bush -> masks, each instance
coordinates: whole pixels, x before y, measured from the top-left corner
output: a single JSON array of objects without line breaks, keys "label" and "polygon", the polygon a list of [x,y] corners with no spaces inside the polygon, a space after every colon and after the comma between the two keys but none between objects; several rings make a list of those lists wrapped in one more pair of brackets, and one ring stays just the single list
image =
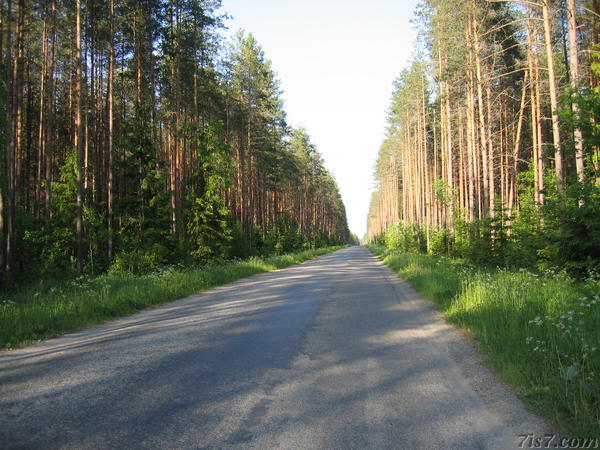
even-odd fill
[{"label": "bush", "polygon": [[[600,271],[600,225],[600,187],[591,185],[574,185],[567,190],[564,196],[549,199],[543,210],[545,225],[544,229],[545,245],[538,251],[539,261],[538,266],[542,269],[553,268],[564,269],[572,276],[582,279],[593,273]],[[581,198],[582,204],[578,204]]]},{"label": "bush", "polygon": [[45,230],[26,230],[23,236],[21,247],[23,250],[21,256],[19,254],[20,264],[28,268],[30,277],[66,278],[73,275],[75,267],[74,263],[73,250],[75,238],[74,228],[57,227],[48,232]]},{"label": "bush", "polygon": [[415,224],[404,224],[399,222],[388,229],[384,234],[381,241],[387,248],[408,251],[426,251],[426,246],[425,237],[419,227]]},{"label": "bush", "polygon": [[453,241],[450,232],[446,229],[440,228],[442,229],[434,230],[430,231],[430,236],[429,253],[436,255],[450,255],[452,252],[452,247]]},{"label": "bush", "polygon": [[430,230],[428,249],[426,243],[424,231],[414,224],[397,223],[373,240],[374,244],[383,245],[389,249],[451,256],[465,259],[473,263],[496,267],[516,267],[540,270],[566,271],[570,276],[582,280],[600,271],[600,187],[593,184],[573,184],[563,193],[556,192],[556,188],[549,183],[553,195],[546,195],[546,203],[542,206],[533,204],[531,189],[523,190],[520,201],[520,210],[509,220],[504,211],[498,208],[494,218],[479,219],[469,223],[462,219],[456,220],[453,234],[447,229]]},{"label": "bush", "polygon": [[168,262],[169,250],[165,247],[159,244],[153,244],[151,248],[146,250],[141,250],[123,251],[116,255],[115,260],[109,269],[109,273],[115,275],[123,275],[124,274],[137,275],[151,272],[159,268]]}]

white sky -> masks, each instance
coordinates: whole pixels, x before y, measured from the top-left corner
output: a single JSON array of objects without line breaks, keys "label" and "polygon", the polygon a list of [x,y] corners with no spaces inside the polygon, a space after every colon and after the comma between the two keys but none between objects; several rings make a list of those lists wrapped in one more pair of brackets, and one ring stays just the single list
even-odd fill
[{"label": "white sky", "polygon": [[410,60],[415,32],[410,22],[417,0],[223,0],[223,9],[234,19],[225,21],[231,35],[241,28],[253,34],[271,61],[280,81],[289,123],[293,126],[305,126],[313,142],[323,156],[326,166],[333,174],[340,188],[347,212],[350,229],[360,237],[365,234],[369,200],[373,185],[373,170],[377,152],[385,134],[386,112],[392,90],[392,82]]}]

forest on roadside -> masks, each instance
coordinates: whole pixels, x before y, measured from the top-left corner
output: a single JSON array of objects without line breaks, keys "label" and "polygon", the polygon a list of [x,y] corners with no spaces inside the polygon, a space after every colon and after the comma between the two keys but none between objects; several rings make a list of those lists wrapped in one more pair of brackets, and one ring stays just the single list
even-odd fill
[{"label": "forest on roadside", "polygon": [[600,77],[600,3],[596,0],[485,1],[481,0],[424,0],[416,13],[415,24],[419,32],[414,62],[397,77],[389,110],[387,136],[380,149],[376,169],[377,187],[370,204],[367,241],[383,243],[392,248],[460,257],[472,262],[490,265],[565,271],[578,279],[597,275],[600,269]]},{"label": "forest on roadside", "polygon": [[252,35],[241,32],[230,42],[225,39],[220,0],[43,0],[1,0],[0,9],[0,271],[5,284],[23,279],[117,272],[142,272],[178,262],[209,263],[237,257],[274,254],[343,243],[349,239],[345,210],[337,186],[306,131],[287,126],[278,81],[268,59]]},{"label": "forest on roadside", "polygon": [[600,2],[596,0],[539,0],[529,1],[455,0],[423,0],[414,19],[419,32],[413,63],[397,77],[389,109],[387,135],[379,151],[375,176],[378,185],[371,198],[367,238],[371,250],[426,297],[433,300],[449,321],[465,329],[500,377],[511,385],[535,411],[576,437],[598,436],[600,425],[600,128]]}]

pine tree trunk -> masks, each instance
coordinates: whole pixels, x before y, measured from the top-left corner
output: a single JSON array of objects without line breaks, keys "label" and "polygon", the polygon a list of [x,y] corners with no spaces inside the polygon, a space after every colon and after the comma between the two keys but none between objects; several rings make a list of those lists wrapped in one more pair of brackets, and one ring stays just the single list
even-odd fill
[{"label": "pine tree trunk", "polygon": [[6,70],[4,75],[6,124],[6,138],[4,158],[2,162],[3,176],[4,180],[0,179],[0,269],[8,276],[7,265],[8,257],[7,253],[9,246],[7,232],[7,225],[5,221],[5,212],[8,216],[8,209],[6,204],[10,201],[10,185],[9,181],[10,177],[10,157],[13,147],[12,133],[13,129],[12,107],[13,85],[14,81],[12,76],[14,60],[13,56],[12,35],[12,1],[8,0],[7,4],[5,20],[6,24],[6,57],[5,66]]},{"label": "pine tree trunk", "polygon": [[445,97],[446,119],[446,127],[447,137],[446,141],[447,145],[447,177],[448,193],[449,197],[448,202],[448,214],[449,228],[452,235],[454,232],[454,211],[455,207],[454,202],[454,160],[452,126],[450,100],[449,84],[445,81],[445,89],[446,93]]},{"label": "pine tree trunk", "polygon": [[475,60],[478,116],[481,162],[482,160],[483,184],[482,198],[483,202],[483,213],[486,217],[490,215],[489,182],[489,159],[488,140],[484,109],[483,84],[481,66],[479,54],[479,40],[477,26],[478,28],[477,20],[473,18],[471,26],[472,32],[473,53]]},{"label": "pine tree trunk", "polygon": [[552,113],[553,144],[555,149],[555,171],[557,186],[560,192],[564,189],[564,183],[563,164],[561,147],[560,128],[558,114],[558,105],[554,64],[554,59],[552,41],[551,24],[549,10],[549,0],[542,0],[542,6],[545,42],[548,71],[549,90]]},{"label": "pine tree trunk", "polygon": [[[7,150],[7,191],[6,234],[5,270],[10,280],[13,273],[16,225],[16,205],[17,173],[17,161],[20,151],[21,139],[21,106],[22,76],[24,20],[24,14],[25,4],[24,0],[18,0],[16,11],[15,33],[16,37],[14,59],[9,66],[12,70],[10,78],[11,96],[9,125],[10,129],[8,140],[9,144]],[[9,1],[9,11],[12,6]]]},{"label": "pine tree trunk", "polygon": [[113,186],[114,168],[114,152],[113,107],[114,61],[115,57],[114,46],[114,0],[109,0],[109,58],[107,95],[108,113],[108,149],[107,204],[107,228],[108,234],[107,253],[109,265],[112,262],[114,249],[113,248],[113,194],[114,190]]},{"label": "pine tree trunk", "polygon": [[44,204],[45,225],[48,230],[51,212],[51,193],[52,171],[54,144],[53,133],[55,123],[53,106],[54,104],[54,75],[56,63],[57,18],[57,4],[56,0],[52,0],[50,9],[52,25],[51,32],[51,41],[50,64],[48,71],[48,87],[47,85],[49,111],[45,116],[47,123],[45,137],[45,154],[46,158],[45,165],[45,174],[44,179],[45,183]]},{"label": "pine tree trunk", "polygon": [[81,275],[83,272],[84,254],[83,241],[83,214],[84,192],[84,173],[85,145],[83,133],[83,125],[81,109],[82,103],[82,83],[81,79],[82,69],[81,27],[81,11],[80,0],[76,0],[75,58],[75,123],[74,146],[77,153],[77,187],[76,210],[76,261],[77,273]]},{"label": "pine tree trunk", "polygon": [[46,142],[45,137],[45,127],[46,122],[45,118],[46,108],[46,74],[48,63],[48,59],[47,24],[46,20],[47,10],[43,21],[42,42],[42,59],[40,71],[39,92],[40,90],[38,124],[38,143],[37,141],[38,153],[36,172],[35,197],[35,204],[36,216],[39,222],[42,202],[42,189],[43,167],[45,159],[44,147]]},{"label": "pine tree trunk", "polygon": [[[575,0],[567,0],[569,18],[568,23],[569,45],[569,66],[571,87],[575,93],[578,89],[580,80],[579,67],[579,61],[577,35],[576,6]],[[577,178],[580,183],[584,183],[584,156],[582,130],[577,125],[574,131],[574,135],[576,155],[576,166]],[[572,108],[577,121],[580,115],[579,106],[576,102],[572,102]]]},{"label": "pine tree trunk", "polygon": [[517,171],[517,167],[519,156],[519,151],[521,139],[522,127],[525,107],[526,93],[528,85],[532,81],[528,81],[530,70],[526,70],[523,82],[523,86],[521,92],[520,106],[512,154],[512,164],[510,168],[509,198],[508,201],[508,213],[509,221],[513,216],[513,210],[514,210],[517,198],[517,185],[516,181]]},{"label": "pine tree trunk", "polygon": [[488,195],[489,201],[489,216],[494,219],[495,215],[495,165],[494,167],[495,159],[495,155],[491,129],[492,125],[491,100],[491,92],[489,82],[486,86],[487,119],[487,126],[486,130],[488,146],[488,155],[489,187]]}]

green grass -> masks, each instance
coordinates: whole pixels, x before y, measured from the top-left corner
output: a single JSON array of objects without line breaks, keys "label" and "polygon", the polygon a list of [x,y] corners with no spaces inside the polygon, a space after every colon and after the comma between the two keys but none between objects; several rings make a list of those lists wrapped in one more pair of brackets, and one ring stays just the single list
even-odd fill
[{"label": "green grass", "polygon": [[330,247],[264,258],[255,258],[219,265],[189,268],[176,268],[170,267],[142,276],[124,276],[106,275],[95,278],[80,278],[47,286],[43,285],[27,288],[0,299],[0,349],[14,347],[57,335],[84,325],[99,322],[110,318],[127,315],[146,307],[174,300],[251,275],[287,267],[339,249],[344,247]]},{"label": "green grass", "polygon": [[576,437],[600,437],[600,280],[577,282],[563,274],[549,273],[539,274],[523,270],[496,269],[470,265],[455,260],[427,255],[388,250],[371,245],[370,250],[426,297],[436,301],[441,311],[455,324],[470,331],[476,342],[502,377],[516,388],[521,395],[542,414]]}]

